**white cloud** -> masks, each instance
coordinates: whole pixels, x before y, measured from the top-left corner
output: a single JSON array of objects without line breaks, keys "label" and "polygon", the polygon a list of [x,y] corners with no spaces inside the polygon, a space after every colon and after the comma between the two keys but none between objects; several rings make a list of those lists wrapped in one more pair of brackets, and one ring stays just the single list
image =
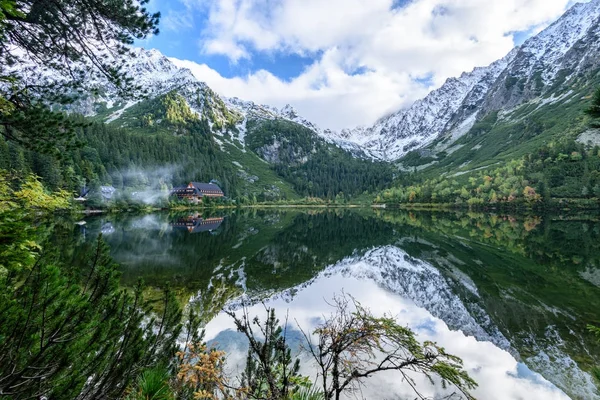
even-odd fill
[{"label": "white cloud", "polygon": [[[192,70],[197,77],[222,94],[279,106],[291,103],[304,115],[324,127],[338,128],[371,123],[384,114],[408,105],[431,89],[415,82],[414,78],[431,76],[433,86],[440,86],[447,78],[489,63],[505,55],[514,46],[512,32],[540,29],[562,14],[571,1],[567,0],[411,0],[405,7],[392,9],[392,0],[215,0],[208,5],[205,0],[186,0],[187,6],[201,5],[208,16],[199,46],[205,54],[225,55],[234,63],[257,52],[273,54],[320,54],[319,58],[298,76],[288,81],[280,79],[267,71],[258,71],[250,75],[228,79],[206,66],[183,61],[179,62]],[[347,72],[358,67],[366,68],[366,74],[354,75]]]},{"label": "white cloud", "polygon": [[324,127],[336,129],[368,123],[375,120],[383,114],[391,112],[413,100],[413,95],[424,96],[427,90],[411,80],[407,74],[400,73],[382,74],[370,71],[360,75],[348,75],[336,60],[337,50],[333,49],[326,52],[320,60],[308,68],[298,77],[289,81],[282,80],[264,69],[243,77],[227,78],[221,76],[218,72],[204,64],[172,59],[176,65],[190,69],[197,78],[205,82],[218,93],[230,97],[237,97],[259,103],[282,107],[287,104],[292,104],[306,117]]},{"label": "white cloud", "polygon": [[170,10],[161,18],[161,27],[169,31],[180,31],[185,29],[189,29],[193,28],[194,24],[193,17],[187,10],[179,11]]}]

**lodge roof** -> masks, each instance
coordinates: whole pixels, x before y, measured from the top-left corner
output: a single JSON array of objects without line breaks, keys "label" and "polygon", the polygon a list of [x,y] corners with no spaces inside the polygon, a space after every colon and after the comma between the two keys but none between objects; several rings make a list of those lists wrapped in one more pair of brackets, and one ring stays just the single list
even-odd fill
[{"label": "lodge roof", "polygon": [[198,221],[195,226],[191,233],[196,233],[215,230],[220,227],[224,219],[225,218],[210,218],[206,220],[202,220]]},{"label": "lodge roof", "polygon": [[196,233],[216,230],[223,222],[224,218],[220,217],[214,217],[205,219],[201,218],[182,218],[172,223],[172,226],[177,229],[186,229],[190,233]]},{"label": "lodge roof", "polygon": [[212,192],[216,191],[222,194],[223,193],[221,189],[218,185],[211,183],[191,182],[189,183],[196,188],[198,190],[202,192],[208,191]]}]

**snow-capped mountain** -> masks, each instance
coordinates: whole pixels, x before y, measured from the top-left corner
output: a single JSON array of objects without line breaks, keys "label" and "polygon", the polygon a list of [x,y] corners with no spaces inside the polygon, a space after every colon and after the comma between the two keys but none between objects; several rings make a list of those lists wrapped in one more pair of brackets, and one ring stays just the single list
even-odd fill
[{"label": "snow-capped mountain", "polygon": [[[197,113],[200,118],[206,117],[211,122],[233,121],[237,129],[244,133],[246,129],[245,124],[249,118],[258,119],[285,119],[303,125],[314,131],[318,130],[312,123],[298,116],[297,112],[289,105],[280,110],[273,107],[239,99],[222,97],[210,89],[205,83],[198,80],[189,69],[178,67],[171,60],[155,49],[148,50],[137,48],[134,56],[126,65],[126,74],[134,78],[134,83],[147,91],[147,97],[152,98],[174,91],[183,96],[191,109]],[[112,117],[112,120],[133,103],[125,103],[124,108],[119,108]],[[117,103],[112,99],[112,104]],[[243,145],[243,133],[241,137]]]},{"label": "snow-capped mountain", "polygon": [[[421,148],[427,145],[448,129],[450,124],[455,120],[459,123],[471,117],[478,112],[477,108],[483,100],[489,89],[514,56],[514,51],[504,58],[485,68],[477,68],[469,73],[464,73],[458,78],[450,78],[438,89],[432,92],[423,99],[416,102],[409,108],[401,110],[396,113],[379,120],[375,125],[367,129],[362,128],[355,132],[351,132],[347,140],[357,142],[370,153],[380,159],[392,161],[397,159],[411,150]],[[457,118],[458,113],[462,110],[464,114],[463,118]]]},{"label": "snow-capped mountain", "polygon": [[600,0],[593,0],[588,3],[577,3],[553,24],[512,51],[506,56],[486,67],[476,68],[471,72],[462,74],[459,78],[450,78],[442,86],[411,106],[379,120],[372,127],[336,132],[325,132],[343,147],[351,142],[363,148],[366,153],[387,161],[396,161],[411,150],[423,148],[442,136],[450,138],[438,150],[442,150],[470,130],[477,119],[492,111],[508,109],[542,96],[556,89],[556,85],[569,85],[572,81],[600,66]]},{"label": "snow-capped mountain", "polygon": [[[241,145],[245,144],[246,123],[252,119],[282,119],[302,125],[321,137],[358,157],[366,157],[395,162],[410,151],[423,148],[442,138],[444,143],[437,143],[434,150],[442,152],[470,130],[476,121],[493,111],[508,110],[529,101],[538,99],[567,86],[600,66],[600,0],[593,0],[588,3],[577,3],[553,24],[512,51],[503,58],[485,67],[479,67],[456,78],[449,78],[443,85],[409,107],[380,119],[372,126],[336,131],[321,128],[303,117],[289,104],[281,109],[235,98],[221,97],[193,75],[190,70],[180,67],[157,50],[133,49],[133,57],[125,63],[123,71],[131,77],[147,98],[153,98],[174,91],[181,95],[200,118],[206,118],[215,129],[215,133],[228,133],[235,126],[235,136]],[[94,78],[87,83],[98,90],[96,95],[84,97],[69,107],[73,110],[89,116],[108,111],[104,116],[106,122],[116,121],[129,108],[141,100],[123,99],[112,85]],[[25,78],[25,83],[36,81],[65,81],[69,78],[57,76],[55,72],[32,64],[27,67],[20,66],[18,73]]]},{"label": "snow-capped mountain", "polygon": [[[444,150],[471,129],[477,120],[493,111],[506,110],[543,96],[567,84],[600,66],[600,0],[593,0],[588,3],[577,3],[552,25],[514,49],[503,58],[485,67],[479,67],[456,78],[449,78],[442,86],[411,106],[383,118],[370,127],[361,127],[337,132],[321,128],[303,117],[290,105],[280,109],[237,99],[222,99],[229,110],[238,116],[236,126],[240,132],[245,132],[245,124],[248,118],[271,119],[280,118],[294,122],[313,130],[317,135],[357,156],[392,161],[397,160],[410,151],[423,148],[442,138],[447,139],[435,147],[436,152]],[[134,70],[136,74],[144,75],[144,71],[155,71],[156,65],[172,74],[174,66],[163,56],[155,65]],[[185,69],[174,74],[189,77],[192,73]],[[158,56],[156,51],[150,51],[154,57]]]},{"label": "snow-capped mountain", "polygon": [[[302,125],[316,132],[320,132],[319,128],[309,121],[301,117],[293,107],[288,105],[280,110],[274,107],[234,98],[221,97],[203,82],[197,79],[189,69],[179,67],[159,51],[155,49],[131,48],[131,56],[122,64],[122,72],[132,80],[132,90],[127,97],[123,97],[116,87],[96,74],[86,74],[85,67],[80,68],[85,75],[84,80],[86,89],[90,89],[88,93],[81,94],[77,101],[65,107],[70,111],[80,113],[86,116],[96,116],[101,113],[106,123],[117,121],[130,108],[141,101],[152,99],[171,92],[175,92],[183,97],[190,108],[201,119],[206,118],[210,124],[222,127],[221,131],[216,133],[231,133],[231,122],[237,129],[239,142],[244,146],[244,135],[246,122],[250,119],[283,119]],[[21,77],[24,84],[29,85],[39,83],[68,83],[72,77],[59,74],[54,70],[40,66],[34,62],[25,60],[13,72]]]},{"label": "snow-capped mountain", "polygon": [[316,133],[319,132],[319,128],[315,124],[300,116],[296,110],[289,104],[281,109],[271,106],[258,104],[251,101],[246,101],[236,97],[230,98],[223,97],[222,99],[229,108],[243,115],[245,119],[249,118],[260,119],[284,119],[306,127],[312,130]]}]

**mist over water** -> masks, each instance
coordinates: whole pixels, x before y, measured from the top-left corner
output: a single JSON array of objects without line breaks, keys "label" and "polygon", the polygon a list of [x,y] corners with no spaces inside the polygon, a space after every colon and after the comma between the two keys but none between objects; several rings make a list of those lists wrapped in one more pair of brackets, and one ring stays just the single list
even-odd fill
[{"label": "mist over water", "polygon": [[154,181],[158,181],[163,180],[168,182],[172,180],[174,175],[183,168],[179,165],[163,165],[155,167],[147,168],[132,168],[123,173],[123,177],[129,179],[143,179],[149,182]]},{"label": "mist over water", "polygon": [[130,168],[119,174],[116,186],[115,200],[116,199],[125,197],[128,203],[136,203],[144,205],[159,205],[168,201],[171,187],[187,184],[187,182],[179,182],[176,176],[184,168],[179,165],[162,165],[164,166],[149,167],[145,168],[137,167]]}]

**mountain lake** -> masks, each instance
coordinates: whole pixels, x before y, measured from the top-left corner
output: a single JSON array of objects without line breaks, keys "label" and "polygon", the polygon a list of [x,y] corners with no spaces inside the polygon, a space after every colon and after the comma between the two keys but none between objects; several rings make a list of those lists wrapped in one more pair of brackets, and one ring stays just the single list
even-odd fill
[{"label": "mountain lake", "polygon": [[[122,270],[122,285],[133,286],[141,277],[149,287],[159,288],[169,282],[183,302],[198,309],[206,322],[206,340],[227,352],[227,368],[233,376],[242,369],[247,349],[245,338],[235,330],[232,319],[222,312],[224,306],[239,310],[242,303],[248,304],[248,314],[264,317],[265,305],[276,309],[279,319],[287,319],[287,333],[305,374],[314,377],[316,370],[304,348],[302,331],[309,332],[331,311],[332,296],[346,293],[377,315],[389,314],[416,332],[419,341],[431,340],[463,359],[466,370],[480,385],[473,393],[478,399],[600,399],[590,370],[600,364],[600,345],[587,328],[587,324],[600,325],[600,219],[597,214],[552,215],[458,212],[417,212],[362,209],[279,210],[247,209],[233,212],[129,214],[108,214],[87,217],[82,221],[56,221],[52,237],[64,256],[82,258],[101,232]],[[399,399],[416,397],[408,385],[394,374],[373,376],[353,397]],[[452,394],[418,376],[414,378],[422,395],[437,398]]]}]

